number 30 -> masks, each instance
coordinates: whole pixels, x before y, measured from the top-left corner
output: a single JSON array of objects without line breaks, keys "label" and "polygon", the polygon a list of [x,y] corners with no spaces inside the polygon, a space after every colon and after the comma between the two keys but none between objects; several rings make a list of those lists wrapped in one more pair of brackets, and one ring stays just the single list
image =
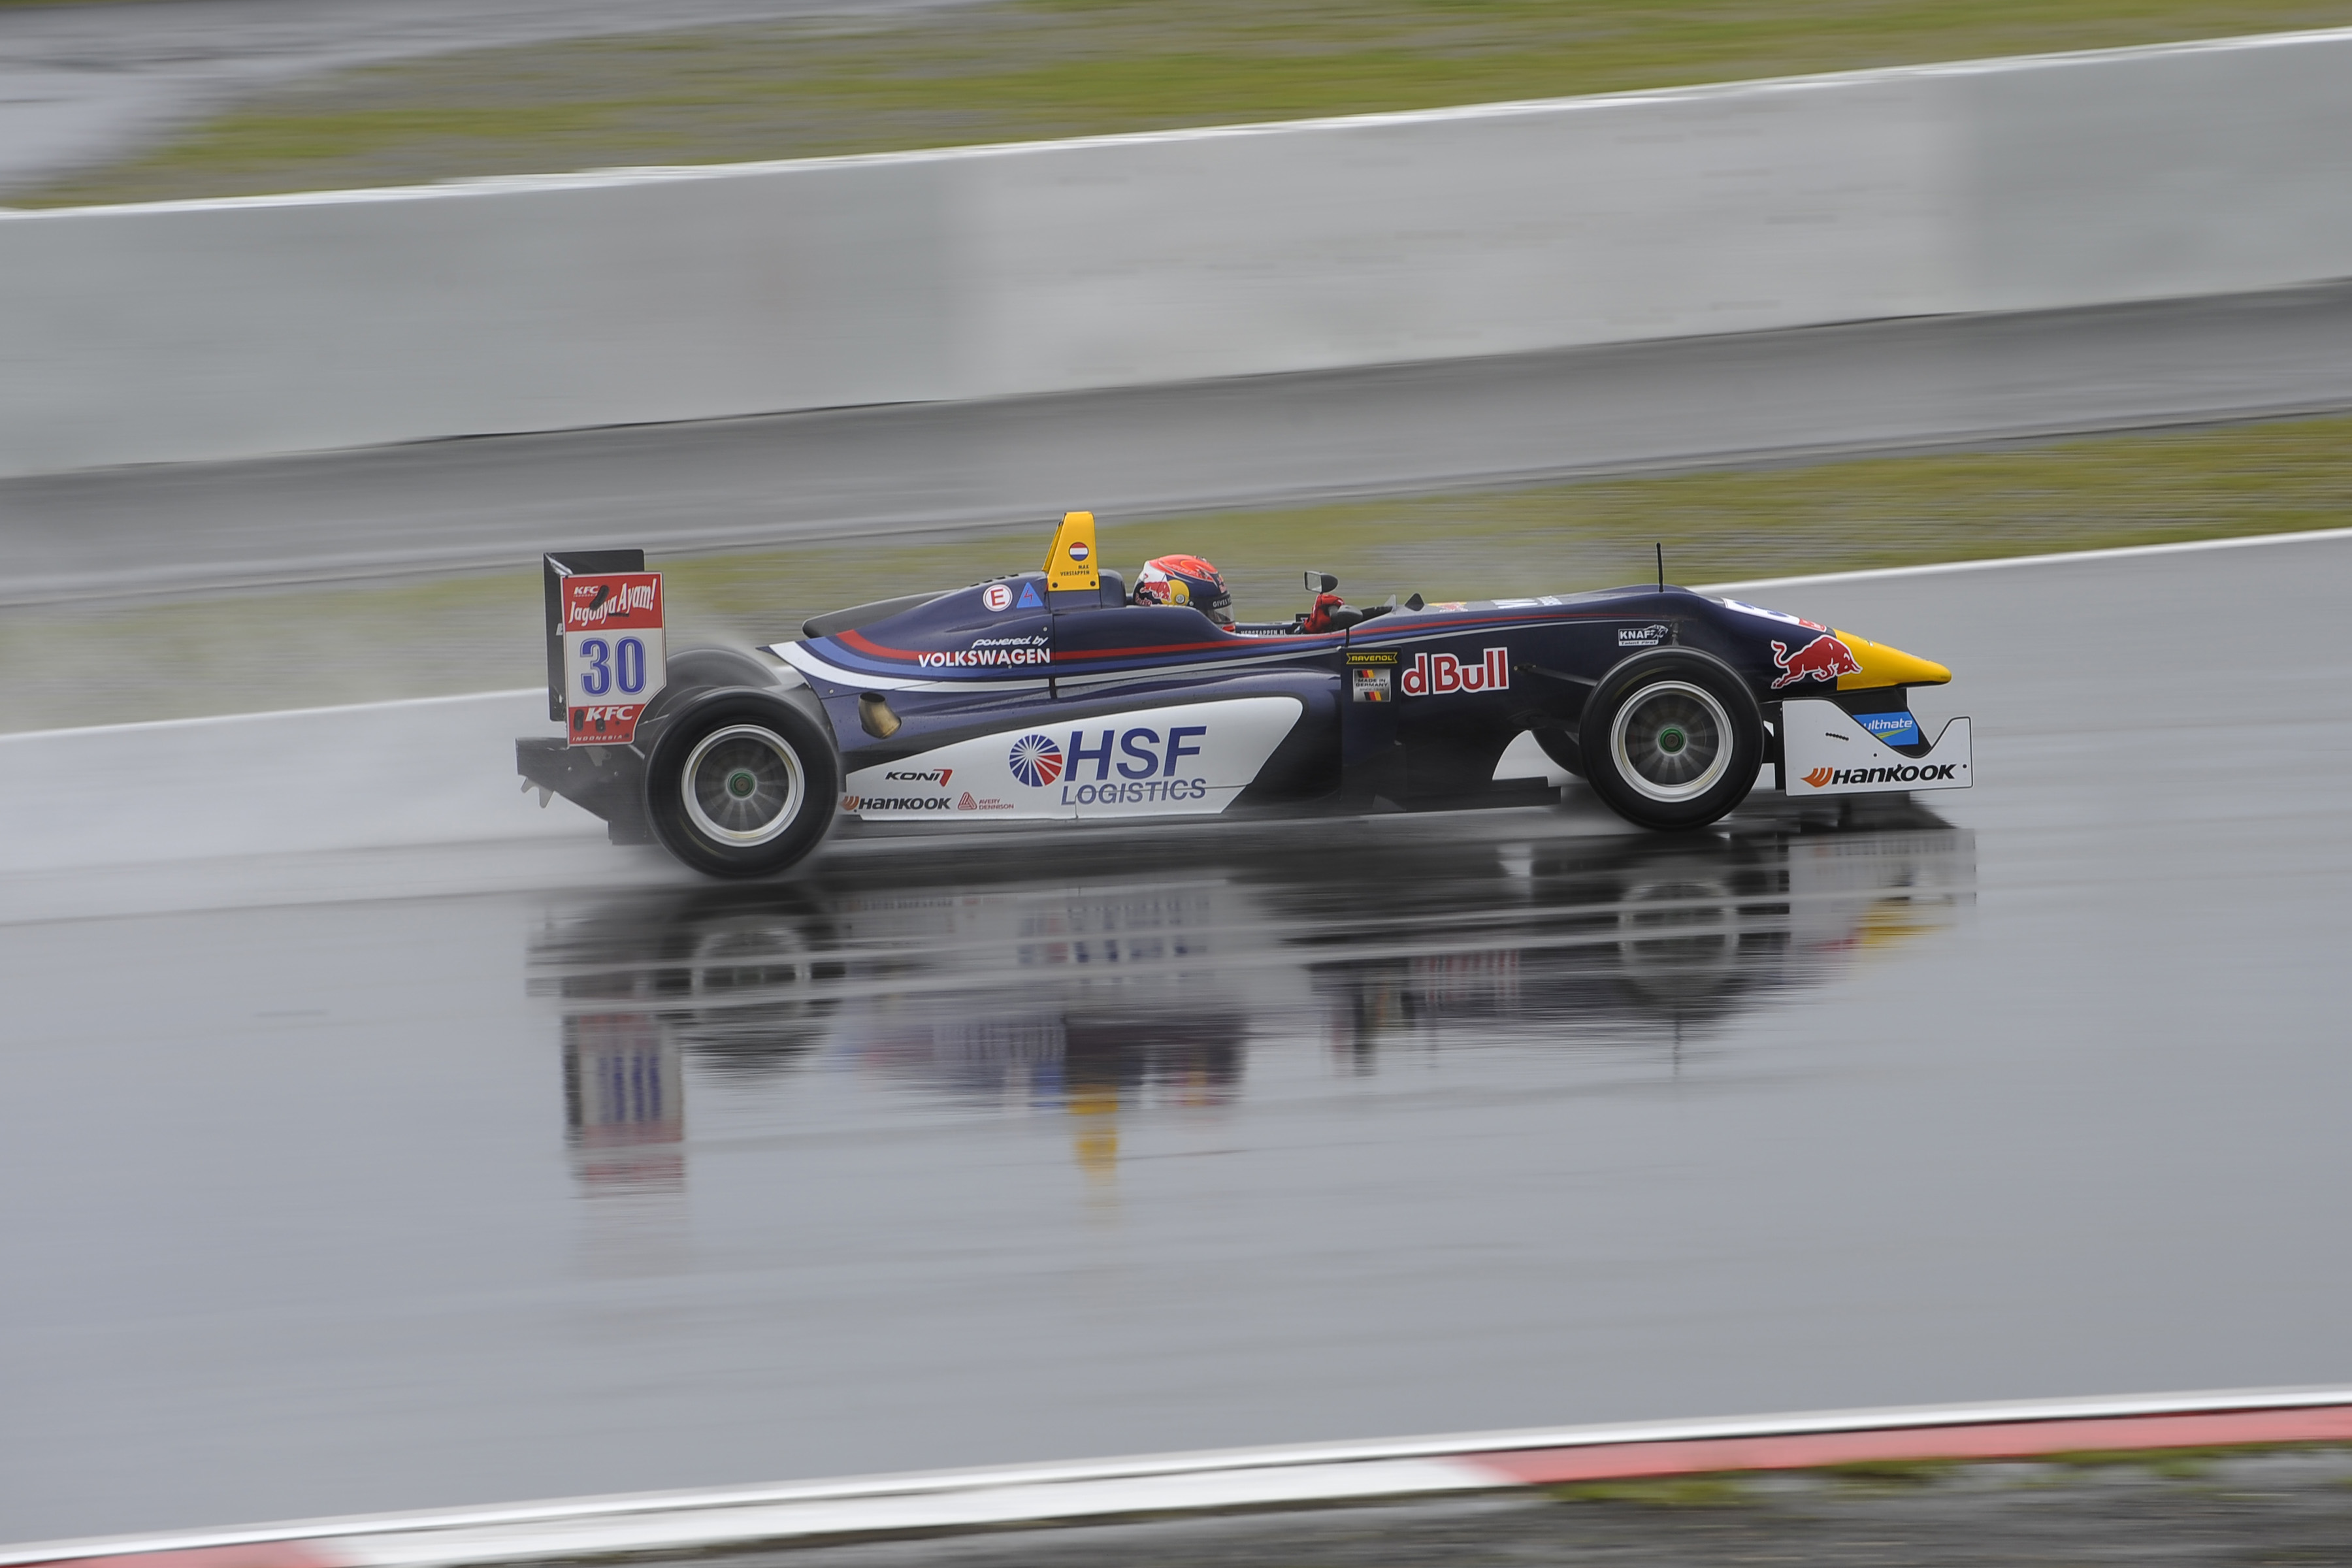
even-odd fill
[{"label": "number 30", "polygon": [[609,649],[603,638],[588,638],[580,644],[580,652],[588,664],[582,675],[582,687],[589,696],[602,696],[611,689],[616,672],[621,691],[631,695],[642,690],[646,683],[646,654],[642,640],[635,636],[619,639],[616,649]]}]

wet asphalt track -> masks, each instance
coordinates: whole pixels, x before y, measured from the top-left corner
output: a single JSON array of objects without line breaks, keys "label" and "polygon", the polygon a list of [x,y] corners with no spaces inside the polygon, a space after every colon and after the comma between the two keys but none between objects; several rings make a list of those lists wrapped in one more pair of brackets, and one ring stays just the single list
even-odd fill
[{"label": "wet asphalt track", "polygon": [[[1759,590],[1755,595],[1950,661],[1963,679],[1920,707],[1976,715],[1979,787],[1850,824],[1757,813],[1680,841],[1630,835],[1592,805],[1320,826],[839,847],[794,882],[713,889],[609,847],[467,852],[467,896],[413,897],[431,856],[350,857],[310,902],[0,927],[10,1129],[0,1143],[0,1540],[1039,1458],[1612,1419],[2010,1396],[2341,1381],[2352,1373],[2352,1256],[2341,1244],[2352,1064],[2343,999],[2352,719],[2342,627],[2352,541]],[[214,902],[254,896],[247,872],[221,867]]]},{"label": "wet asphalt track", "polygon": [[531,563],[551,542],[684,550],[1024,524],[1080,504],[1109,517],[1842,453],[1969,445],[2013,437],[2352,408],[2352,283],[2250,295],[2034,314],[1906,321],[1462,361],[976,403],[851,409],[730,421],[465,440],[255,462],[136,468],[0,481],[0,532],[9,546],[0,605]]}]

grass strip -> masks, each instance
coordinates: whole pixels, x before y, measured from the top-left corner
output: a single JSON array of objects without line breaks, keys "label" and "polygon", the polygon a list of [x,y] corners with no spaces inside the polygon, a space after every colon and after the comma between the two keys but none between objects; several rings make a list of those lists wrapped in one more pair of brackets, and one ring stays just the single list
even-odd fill
[{"label": "grass strip", "polygon": [[[1648,580],[1654,544],[1663,544],[1671,580],[1698,583],[2333,528],[2352,522],[2352,416],[2082,439],[1987,451],[1851,460],[1163,519],[1103,519],[1104,562],[1130,574],[1152,553],[1203,553],[1225,572],[1242,618],[1278,618],[1301,606],[1300,569],[1332,570],[1358,604],[1420,592],[1432,600],[1577,590]],[[0,724],[27,729],[530,686],[544,681],[536,563],[515,571],[387,584],[248,593],[131,605],[79,605],[0,611],[0,658],[16,696]],[[932,584],[944,588],[1036,564],[1051,528],[1043,518],[1034,528],[925,542],[861,542],[664,559],[677,647],[701,640],[761,644],[794,635],[807,616]],[[1801,611],[1802,589],[1782,596]]]},{"label": "grass strip", "polygon": [[878,21],[778,24],[490,48],[336,72],[270,90],[138,156],[12,195],[17,205],[58,205],[397,184],[459,177],[647,164],[719,163],[1051,138],[1570,95],[1911,63],[2122,46],[2352,24],[2352,0],[1790,0],[1766,7],[1747,0],[1000,0]]}]

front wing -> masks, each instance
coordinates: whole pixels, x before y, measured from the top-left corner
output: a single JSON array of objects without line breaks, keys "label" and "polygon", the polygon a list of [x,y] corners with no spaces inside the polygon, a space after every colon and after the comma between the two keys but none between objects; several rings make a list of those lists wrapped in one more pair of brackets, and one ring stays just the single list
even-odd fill
[{"label": "front wing", "polygon": [[1970,721],[1966,716],[1950,720],[1925,754],[1887,746],[1836,704],[1817,699],[1789,699],[1780,705],[1781,790],[1791,797],[1966,788],[1972,784]]}]

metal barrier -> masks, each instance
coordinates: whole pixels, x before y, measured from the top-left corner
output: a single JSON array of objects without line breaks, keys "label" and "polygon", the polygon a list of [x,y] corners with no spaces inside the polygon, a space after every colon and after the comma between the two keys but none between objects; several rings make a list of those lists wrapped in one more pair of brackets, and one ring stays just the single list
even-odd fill
[{"label": "metal barrier", "polygon": [[473,182],[426,188],[0,215],[0,474],[334,448],[446,437],[1181,381],[1923,314],[2030,309],[2248,290],[2352,275],[2352,30],[1339,120],[769,164]]}]

